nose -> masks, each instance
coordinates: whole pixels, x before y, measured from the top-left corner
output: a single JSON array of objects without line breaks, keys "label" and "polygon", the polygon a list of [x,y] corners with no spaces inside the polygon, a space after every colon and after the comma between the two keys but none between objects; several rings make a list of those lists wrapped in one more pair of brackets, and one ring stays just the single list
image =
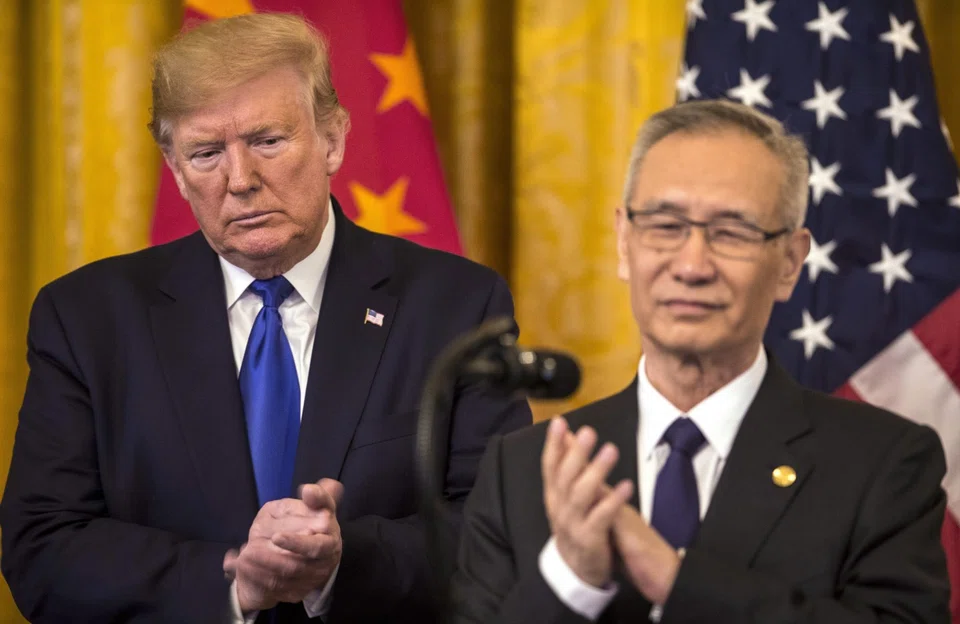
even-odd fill
[{"label": "nose", "polygon": [[227,151],[228,167],[227,171],[229,192],[234,195],[246,195],[259,189],[261,184],[260,175],[257,166],[257,162],[255,157],[246,146],[240,145],[230,146]]},{"label": "nose", "polygon": [[699,227],[693,227],[689,236],[673,257],[672,272],[675,280],[689,284],[707,283],[716,277],[716,270],[707,240],[705,231]]}]

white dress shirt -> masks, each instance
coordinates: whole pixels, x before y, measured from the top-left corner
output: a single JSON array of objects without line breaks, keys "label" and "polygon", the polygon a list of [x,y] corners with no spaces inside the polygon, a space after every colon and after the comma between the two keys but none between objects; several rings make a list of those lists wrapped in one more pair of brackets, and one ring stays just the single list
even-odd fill
[{"label": "white dress shirt", "polygon": [[[685,413],[668,401],[650,382],[645,369],[645,357],[641,357],[638,369],[638,401],[640,417],[637,445],[640,510],[645,520],[650,523],[656,479],[671,452],[668,443],[661,438],[676,418],[686,415],[696,424],[707,441],[692,459],[698,487],[701,519],[704,517],[741,423],[761,384],[767,370],[767,359],[762,346],[756,359],[748,369]],[[606,588],[597,588],[582,582],[563,560],[556,546],[555,540],[552,536],[540,553],[539,568],[547,583],[564,604],[582,616],[595,621],[616,595],[618,588],[615,583]],[[650,620],[659,621],[661,609],[656,604],[650,614]]]},{"label": "white dress shirt", "polygon": [[[331,201],[327,203],[327,223],[315,250],[283,275],[295,289],[278,308],[284,330],[292,352],[300,389],[300,410],[301,418],[319,314],[335,233],[335,221]],[[255,279],[249,273],[219,257],[224,279],[230,334],[237,370],[239,374],[250,333],[256,318],[263,306],[261,297],[248,289]],[[328,611],[331,592],[339,566],[337,566],[326,586],[310,593],[302,602],[309,617],[324,617]],[[253,612],[244,617],[240,609],[235,580],[230,591],[234,624],[252,624],[260,612]]]}]

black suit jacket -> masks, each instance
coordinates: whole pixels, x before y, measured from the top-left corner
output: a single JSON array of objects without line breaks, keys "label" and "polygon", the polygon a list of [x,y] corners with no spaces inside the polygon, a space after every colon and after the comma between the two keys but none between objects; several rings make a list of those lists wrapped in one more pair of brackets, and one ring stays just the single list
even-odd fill
[{"label": "black suit jacket", "polygon": [[[882,622],[949,623],[949,587],[944,554],[939,540],[946,499],[940,485],[946,467],[940,440],[932,430],[865,404],[848,402],[801,388],[771,359],[769,369],[737,435],[696,540],[688,550],[662,616],[662,623],[846,624]],[[524,622],[569,623],[586,621],[561,603],[539,573],[538,557],[550,534],[544,510],[539,460],[545,434],[545,424],[492,440],[465,509],[459,567],[452,586],[456,623]],[[623,392],[568,414],[573,429],[589,424],[597,430],[600,441],[613,441],[622,452],[609,482],[637,478],[638,399],[636,381]],[[618,570],[619,593],[601,617],[601,622],[646,622],[651,606]],[[770,475],[781,464],[795,468],[798,478],[791,487],[776,487]]]},{"label": "black suit jacket", "polygon": [[[11,468],[0,511],[3,534],[2,569],[20,610],[34,622],[167,622],[208,624],[223,621],[228,611],[228,584],[221,569],[225,552],[243,543],[258,506],[235,362],[231,346],[222,273],[217,256],[199,233],[169,244],[88,265],[44,287],[35,299],[28,337],[29,378],[20,415]],[[308,379],[293,485],[330,477],[345,483],[345,494],[338,510],[344,546],[329,622],[376,621],[423,622],[431,608],[424,541],[418,519],[414,469],[415,429],[422,383],[435,355],[454,337],[493,316],[513,314],[513,303],[505,283],[492,271],[464,259],[363,230],[335,208],[336,231]],[[531,423],[527,403],[498,399],[474,386],[457,389],[449,447],[446,496],[461,505],[473,484],[478,463],[489,436]],[[302,605],[285,606],[277,623],[306,620]],[[363,322],[367,307],[385,315],[383,326]]]}]

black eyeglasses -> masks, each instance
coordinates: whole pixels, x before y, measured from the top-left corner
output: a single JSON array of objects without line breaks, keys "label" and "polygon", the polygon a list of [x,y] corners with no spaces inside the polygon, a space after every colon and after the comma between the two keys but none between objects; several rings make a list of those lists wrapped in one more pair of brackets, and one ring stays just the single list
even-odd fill
[{"label": "black eyeglasses", "polygon": [[637,211],[627,207],[626,214],[638,235],[641,245],[662,251],[673,251],[678,249],[687,241],[693,228],[698,227],[703,229],[708,247],[716,254],[732,258],[744,259],[755,258],[765,243],[793,231],[789,227],[771,232],[747,222],[734,218],[722,217],[705,222],[693,220],[678,214],[656,210]]}]

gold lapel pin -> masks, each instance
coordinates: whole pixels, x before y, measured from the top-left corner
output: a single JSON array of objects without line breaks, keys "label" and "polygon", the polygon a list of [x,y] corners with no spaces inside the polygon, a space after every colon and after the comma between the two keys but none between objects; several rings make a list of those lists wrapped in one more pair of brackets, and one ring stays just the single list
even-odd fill
[{"label": "gold lapel pin", "polygon": [[784,488],[789,487],[794,484],[797,478],[796,471],[791,467],[786,465],[782,465],[772,470],[772,478],[773,482],[776,486]]}]

